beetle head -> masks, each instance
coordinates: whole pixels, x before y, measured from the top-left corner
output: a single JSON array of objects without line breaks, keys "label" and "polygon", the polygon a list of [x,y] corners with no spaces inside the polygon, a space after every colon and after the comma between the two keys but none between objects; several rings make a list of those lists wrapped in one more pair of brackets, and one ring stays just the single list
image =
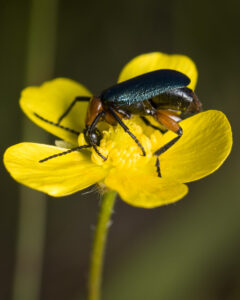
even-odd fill
[{"label": "beetle head", "polygon": [[102,140],[102,135],[100,131],[96,128],[95,128],[91,130],[90,129],[89,127],[86,127],[84,131],[84,136],[87,143],[87,144],[91,145],[95,145],[99,146],[100,144],[101,138]]}]

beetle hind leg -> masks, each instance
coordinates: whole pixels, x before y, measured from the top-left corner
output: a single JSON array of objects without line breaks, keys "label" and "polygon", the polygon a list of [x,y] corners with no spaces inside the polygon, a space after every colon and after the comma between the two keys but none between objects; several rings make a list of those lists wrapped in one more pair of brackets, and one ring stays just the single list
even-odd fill
[{"label": "beetle hind leg", "polygon": [[151,127],[156,130],[160,131],[162,134],[166,132],[166,130],[164,130],[152,124],[146,117],[142,116],[140,117],[145,124],[146,125]]},{"label": "beetle hind leg", "polygon": [[155,117],[158,122],[162,124],[169,130],[170,130],[178,135],[166,144],[156,151],[155,151],[154,155],[157,156],[156,161],[156,165],[158,177],[161,177],[160,165],[159,156],[165,152],[175,144],[181,137],[183,133],[183,131],[181,127],[176,121],[171,118],[171,113],[168,114],[168,111],[162,110],[158,110],[156,113]]},{"label": "beetle hind leg", "polygon": [[161,177],[160,164],[159,157],[157,157],[156,162],[155,164],[158,176],[159,177]]},{"label": "beetle hind leg", "polygon": [[180,130],[178,134],[179,134],[179,135],[163,146],[153,154],[156,156],[157,156],[156,162],[157,174],[158,172],[158,177],[161,177],[160,164],[159,160],[159,156],[165,152],[170,148],[181,138],[182,134],[182,130]]}]

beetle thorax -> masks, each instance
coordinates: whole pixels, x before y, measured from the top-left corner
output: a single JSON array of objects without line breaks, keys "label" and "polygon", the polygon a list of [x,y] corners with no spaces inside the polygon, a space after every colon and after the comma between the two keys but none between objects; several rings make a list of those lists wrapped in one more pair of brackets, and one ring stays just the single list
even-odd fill
[{"label": "beetle thorax", "polygon": [[100,98],[98,97],[93,96],[90,101],[88,107],[86,118],[86,122],[85,120],[86,126],[90,126],[93,122],[98,114],[102,112],[103,110],[103,108],[102,103]]}]

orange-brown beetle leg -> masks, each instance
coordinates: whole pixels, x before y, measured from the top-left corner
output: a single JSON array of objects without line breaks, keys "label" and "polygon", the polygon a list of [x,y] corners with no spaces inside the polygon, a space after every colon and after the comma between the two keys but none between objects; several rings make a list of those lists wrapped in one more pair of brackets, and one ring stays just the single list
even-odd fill
[{"label": "orange-brown beetle leg", "polygon": [[169,142],[163,146],[158,150],[154,153],[157,157],[156,164],[158,176],[161,177],[160,166],[159,160],[159,156],[165,152],[171,147],[179,140],[183,133],[181,126],[174,120],[171,117],[172,113],[167,111],[168,110],[157,110],[156,112],[155,119],[160,123],[165,126],[168,130],[170,130],[178,135],[178,136],[173,139]]},{"label": "orange-brown beetle leg", "polygon": [[164,133],[167,131],[165,130],[164,130],[152,124],[146,117],[142,116],[140,116],[140,117],[145,124],[146,125],[151,127],[156,130],[161,131],[159,132]]}]

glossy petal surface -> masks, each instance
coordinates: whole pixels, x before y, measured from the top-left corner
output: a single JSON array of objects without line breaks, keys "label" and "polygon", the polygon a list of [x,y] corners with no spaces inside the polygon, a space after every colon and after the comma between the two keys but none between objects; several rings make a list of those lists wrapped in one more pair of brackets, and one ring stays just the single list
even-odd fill
[{"label": "glossy petal surface", "polygon": [[44,192],[55,197],[68,195],[88,187],[102,180],[107,174],[108,171],[92,163],[90,159],[90,155],[86,150],[81,152],[73,152],[69,154],[49,160],[43,163],[39,163],[39,160],[54,154],[65,151],[66,149],[40,144],[27,143],[20,143],[7,149],[4,156],[4,163],[7,169],[15,180],[34,189]]},{"label": "glossy petal surface", "polygon": [[[20,99],[20,105],[22,109],[29,118],[38,125],[53,134],[73,144],[77,144],[77,135],[47,123],[41,120],[33,114],[35,113],[48,120],[56,123],[61,115],[65,112],[74,99],[78,96],[91,96],[90,92],[82,85],[72,80],[64,78],[57,78],[38,87],[29,87],[23,90]],[[72,129],[79,132],[83,131],[88,102],[80,102],[82,103],[77,103],[67,117],[62,120],[61,125]]]},{"label": "glossy petal surface", "polygon": [[[222,112],[213,110],[200,113],[192,117],[188,118],[180,123],[183,129],[183,135],[177,143],[163,154],[160,157],[160,163],[163,177],[170,177],[181,182],[188,182],[197,180],[210,174],[220,167],[231,151],[232,143],[232,134],[230,125],[225,115]],[[176,135],[168,131],[163,137],[161,141],[161,145],[165,144],[170,140],[176,136]]]},{"label": "glossy petal surface", "polygon": [[187,194],[188,190],[187,186],[183,184],[179,183],[174,180],[170,180],[162,178],[158,178],[157,176],[152,176],[139,172],[135,172],[131,170],[119,170],[113,169],[110,173],[105,180],[105,184],[111,189],[118,192],[123,200],[129,204],[135,206],[145,208],[153,208],[159,206],[168,204],[179,200]]},{"label": "glossy petal surface", "polygon": [[198,75],[196,67],[193,61],[189,57],[182,55],[170,55],[159,52],[154,52],[152,53],[144,54],[136,57],[129,62],[122,70],[119,77],[118,82],[121,82],[145,73],[160,69],[171,69],[176,70],[185,74],[191,79],[191,83],[189,85],[190,89],[194,89],[196,85]]}]

